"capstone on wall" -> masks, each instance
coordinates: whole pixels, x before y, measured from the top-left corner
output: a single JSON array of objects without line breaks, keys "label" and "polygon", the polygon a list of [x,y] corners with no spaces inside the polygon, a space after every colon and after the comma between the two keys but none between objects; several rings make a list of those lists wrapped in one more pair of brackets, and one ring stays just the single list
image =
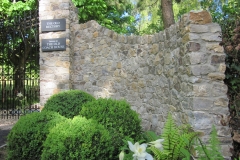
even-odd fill
[{"label": "capstone on wall", "polygon": [[144,130],[153,130],[160,134],[168,113],[171,112],[179,124],[191,124],[194,130],[202,132],[204,142],[208,141],[212,125],[216,125],[224,156],[229,157],[229,148],[232,141],[227,123],[228,109],[227,87],[223,81],[225,77],[225,55],[222,47],[219,46],[221,30],[220,26],[212,22],[210,14],[205,11],[191,11],[190,13],[183,15],[179,22],[173,25],[169,28],[153,35],[138,36],[130,35],[132,36],[121,35],[99,25],[96,21],[92,21],[82,24],[77,24],[77,13],[70,0],[61,0],[61,2],[56,2],[53,0],[40,0],[40,19],[66,18],[67,22],[67,30],[63,32],[57,32],[41,33],[39,38],[58,38],[67,37],[67,51],[40,52],[40,64],[41,104],[43,105],[50,96],[63,90],[76,89],[83,90],[93,95],[97,98],[101,97],[117,99],[124,99],[130,103],[133,110],[138,112],[142,120],[142,125]]}]

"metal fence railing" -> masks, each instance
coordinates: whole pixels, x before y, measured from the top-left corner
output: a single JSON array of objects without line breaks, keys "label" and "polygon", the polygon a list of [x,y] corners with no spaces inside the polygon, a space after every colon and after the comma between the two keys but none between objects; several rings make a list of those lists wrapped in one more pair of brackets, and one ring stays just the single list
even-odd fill
[{"label": "metal fence railing", "polygon": [[12,17],[8,17],[0,19],[0,119],[17,118],[21,115],[25,114],[29,112],[39,111],[39,82],[39,26],[38,9],[33,11],[29,11],[17,16]]}]

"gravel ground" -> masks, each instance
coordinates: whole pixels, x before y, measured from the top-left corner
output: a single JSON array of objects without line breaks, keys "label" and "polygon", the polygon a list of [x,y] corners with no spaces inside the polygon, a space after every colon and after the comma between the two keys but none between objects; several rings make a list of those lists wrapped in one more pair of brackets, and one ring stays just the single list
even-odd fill
[{"label": "gravel ground", "polygon": [[4,147],[0,148],[0,160],[6,160],[7,158],[7,151],[6,146],[2,146]]},{"label": "gravel ground", "polygon": [[14,125],[17,121],[19,119],[0,119],[0,148],[6,144],[7,136],[10,131]]},{"label": "gravel ground", "polygon": [[6,160],[7,158],[7,152],[6,148],[7,136],[16,122],[17,122],[18,119],[1,119],[0,117],[0,160]]}]

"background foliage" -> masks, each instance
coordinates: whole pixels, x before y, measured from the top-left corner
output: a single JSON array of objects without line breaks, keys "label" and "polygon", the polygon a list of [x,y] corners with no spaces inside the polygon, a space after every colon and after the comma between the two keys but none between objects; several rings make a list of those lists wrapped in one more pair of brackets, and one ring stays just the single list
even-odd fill
[{"label": "background foliage", "polygon": [[36,9],[37,0],[28,0],[13,2],[9,0],[1,0],[0,3],[0,18],[4,17],[8,17],[16,15],[20,15],[21,14],[25,11],[29,10]]},{"label": "background foliage", "polygon": [[133,7],[129,0],[114,0],[116,1],[110,0],[72,0],[75,5],[79,10],[79,22],[82,23],[86,22],[90,20],[96,20],[99,24],[117,32],[117,33],[121,33],[128,34],[134,31],[135,29],[133,25],[134,18],[131,14],[131,11]]},{"label": "background foliage", "polygon": [[0,102],[2,107],[1,109],[11,108],[16,110],[17,102],[13,99],[15,99],[16,94],[20,92],[23,93],[29,103],[29,105],[25,103],[30,109],[30,104],[32,104],[39,101],[39,49],[38,14],[38,9],[37,0],[16,0],[12,1],[8,0],[0,0],[0,80]]}]

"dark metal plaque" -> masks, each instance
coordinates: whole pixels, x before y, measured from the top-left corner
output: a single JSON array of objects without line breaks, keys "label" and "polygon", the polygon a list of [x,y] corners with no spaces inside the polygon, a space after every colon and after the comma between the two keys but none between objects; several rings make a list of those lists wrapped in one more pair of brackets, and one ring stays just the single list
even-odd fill
[{"label": "dark metal plaque", "polygon": [[42,32],[51,31],[65,31],[66,29],[66,19],[53,19],[49,20],[41,20],[41,30]]},{"label": "dark metal plaque", "polygon": [[57,38],[53,39],[42,39],[41,43],[42,45],[41,47],[43,52],[56,51],[65,51],[66,49],[66,38]]}]

